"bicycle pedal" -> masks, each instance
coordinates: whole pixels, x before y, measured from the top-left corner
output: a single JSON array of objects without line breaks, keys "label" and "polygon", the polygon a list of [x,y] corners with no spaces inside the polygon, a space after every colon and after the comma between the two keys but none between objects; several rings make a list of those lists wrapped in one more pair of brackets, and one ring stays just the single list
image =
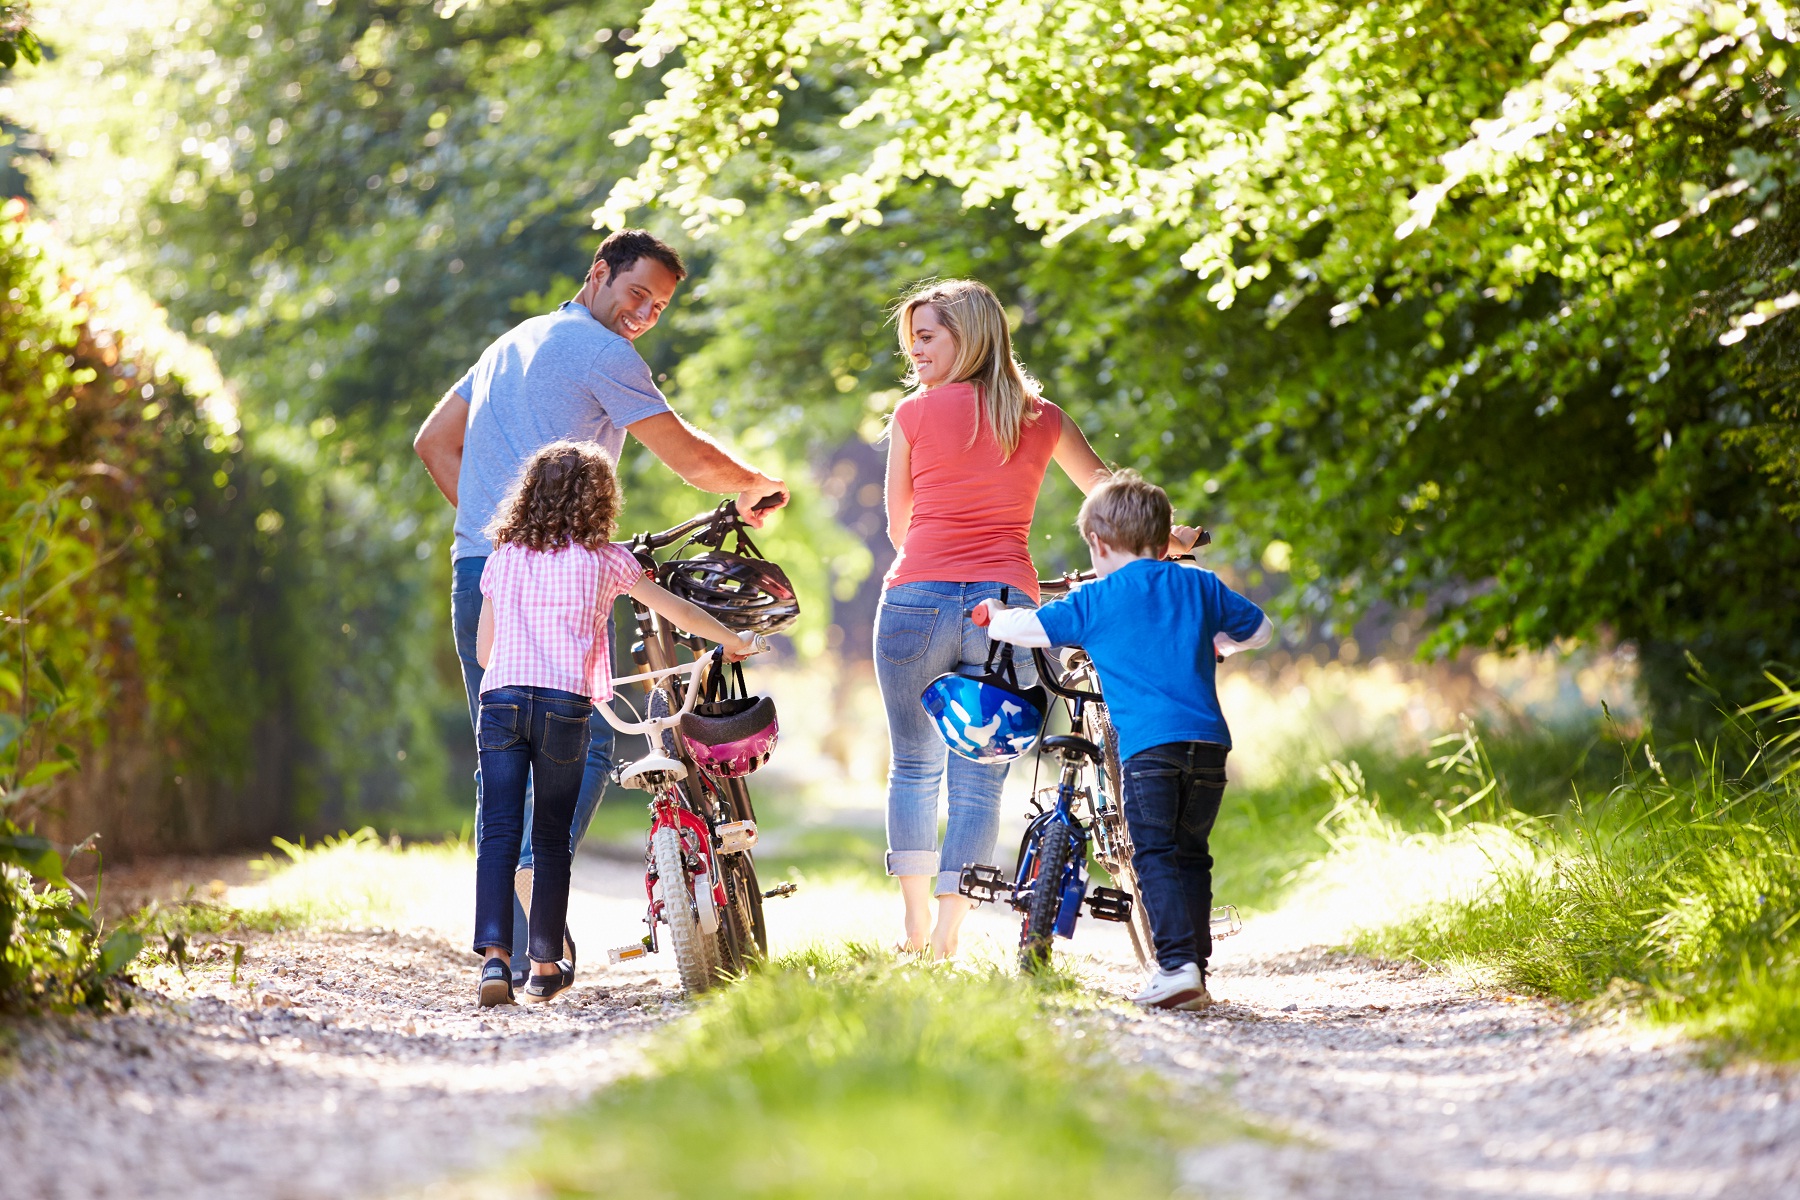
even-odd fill
[{"label": "bicycle pedal", "polygon": [[645,958],[652,952],[647,938],[641,942],[608,950],[609,961],[613,964]]},{"label": "bicycle pedal", "polygon": [[763,898],[768,899],[789,897],[798,890],[798,884],[791,882],[783,882],[767,890],[762,893]]},{"label": "bicycle pedal", "polygon": [[1128,922],[1131,918],[1134,897],[1122,890],[1106,887],[1096,887],[1087,899],[1089,912],[1094,918],[1117,922]]},{"label": "bicycle pedal", "polygon": [[997,902],[1005,896],[1010,897],[1011,885],[995,866],[971,864],[963,867],[959,876],[959,893],[978,902]]},{"label": "bicycle pedal", "polygon": [[1226,905],[1212,909],[1210,920],[1210,935],[1215,939],[1229,937],[1241,932],[1242,923],[1235,905]]},{"label": "bicycle pedal", "polygon": [[739,853],[750,849],[756,845],[758,836],[755,822],[750,819],[724,823],[716,827],[716,833],[719,840],[719,854]]}]

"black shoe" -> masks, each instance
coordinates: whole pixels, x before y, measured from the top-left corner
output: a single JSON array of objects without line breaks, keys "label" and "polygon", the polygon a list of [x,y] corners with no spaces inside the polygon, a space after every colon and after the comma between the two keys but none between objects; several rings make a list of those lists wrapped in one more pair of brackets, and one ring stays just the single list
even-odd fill
[{"label": "black shoe", "polygon": [[545,1003],[564,990],[568,989],[573,983],[573,968],[564,969],[559,962],[557,972],[550,974],[531,974],[524,990],[524,998],[527,1003]]},{"label": "black shoe", "polygon": [[563,933],[563,957],[558,963],[571,986],[574,980],[577,957],[576,946],[566,923]]},{"label": "black shoe", "polygon": [[489,958],[483,967],[478,988],[478,1004],[482,1008],[515,1003],[513,982],[510,977],[507,962],[498,958]]}]

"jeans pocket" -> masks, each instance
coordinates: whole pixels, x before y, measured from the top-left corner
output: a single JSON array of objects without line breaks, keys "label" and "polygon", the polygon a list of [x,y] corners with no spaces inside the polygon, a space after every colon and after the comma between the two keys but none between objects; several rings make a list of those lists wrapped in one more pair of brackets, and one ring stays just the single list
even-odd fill
[{"label": "jeans pocket", "polygon": [[571,765],[581,760],[588,753],[589,723],[587,718],[566,716],[549,711],[545,716],[542,751],[549,760],[560,765]]},{"label": "jeans pocket", "polygon": [[482,702],[478,727],[478,749],[486,751],[498,751],[508,749],[523,739],[520,727],[520,709],[519,705]]},{"label": "jeans pocket", "polygon": [[924,655],[929,645],[940,611],[936,608],[922,608],[885,604],[878,609],[877,632],[877,650],[883,660],[894,665],[901,665],[915,661]]},{"label": "jeans pocket", "polygon": [[1123,781],[1125,815],[1129,825],[1168,832],[1174,830],[1180,798],[1181,770],[1157,767],[1126,770]]}]

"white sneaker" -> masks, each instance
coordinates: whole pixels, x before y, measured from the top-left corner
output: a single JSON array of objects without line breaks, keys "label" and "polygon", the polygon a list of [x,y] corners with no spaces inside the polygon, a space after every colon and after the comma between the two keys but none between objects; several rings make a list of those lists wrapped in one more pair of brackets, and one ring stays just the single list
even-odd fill
[{"label": "white sneaker", "polygon": [[1160,968],[1150,974],[1143,989],[1132,997],[1133,1002],[1152,1008],[1194,1010],[1209,1007],[1212,1001],[1206,989],[1204,975],[1197,964],[1187,963],[1171,971],[1165,971]]}]

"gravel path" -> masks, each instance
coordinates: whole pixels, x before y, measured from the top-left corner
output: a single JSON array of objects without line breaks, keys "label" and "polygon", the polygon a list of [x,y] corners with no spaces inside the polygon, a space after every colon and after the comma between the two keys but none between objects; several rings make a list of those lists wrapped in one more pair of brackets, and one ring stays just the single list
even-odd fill
[{"label": "gravel path", "polygon": [[[1307,924],[1269,919],[1220,944],[1211,990],[1221,1002],[1207,1014],[1134,1014],[1119,1029],[1128,1056],[1182,1076],[1213,1081],[1251,1118],[1291,1137],[1287,1141],[1233,1140],[1189,1154],[1182,1177],[1200,1195],[1268,1200],[1344,1198],[1731,1197],[1736,1200],[1800,1197],[1800,1083],[1791,1072],[1753,1063],[1716,1071],[1699,1063],[1694,1048],[1675,1035],[1620,1021],[1586,1022],[1536,1000],[1464,988],[1442,975],[1309,948]],[[1101,954],[1091,964],[1102,986],[1121,987],[1135,980],[1118,955]]]},{"label": "gravel path", "polygon": [[[431,1185],[524,1145],[533,1122],[635,1068],[642,1039],[683,1009],[666,972],[585,966],[574,996],[550,1006],[476,1011],[471,1004],[473,960],[451,928],[252,937],[237,987],[223,948],[187,976],[157,975],[164,997],[116,1018],[26,1024],[0,1047],[0,1198],[229,1196],[289,1200],[431,1194]],[[1123,1014],[1111,1023],[1126,1057],[1222,1091],[1253,1120],[1285,1137],[1227,1140],[1183,1159],[1184,1194],[1253,1200],[1413,1197],[1800,1197],[1800,1083],[1788,1072],[1754,1065],[1708,1070],[1679,1038],[1625,1023],[1585,1023],[1538,1001],[1469,989],[1444,976],[1317,950],[1329,922],[1299,914],[1257,921],[1219,948],[1212,987],[1222,1003],[1206,1014]],[[893,898],[847,886],[811,890],[770,910],[771,930],[789,947],[816,939],[892,940]],[[579,858],[571,924],[625,941],[642,915],[641,881],[627,865]],[[1119,995],[1138,981],[1122,929],[1084,920],[1071,950],[1094,984]],[[1009,957],[1017,923],[990,905],[974,914],[965,946],[973,957]],[[201,880],[216,863],[177,865]]]}]

